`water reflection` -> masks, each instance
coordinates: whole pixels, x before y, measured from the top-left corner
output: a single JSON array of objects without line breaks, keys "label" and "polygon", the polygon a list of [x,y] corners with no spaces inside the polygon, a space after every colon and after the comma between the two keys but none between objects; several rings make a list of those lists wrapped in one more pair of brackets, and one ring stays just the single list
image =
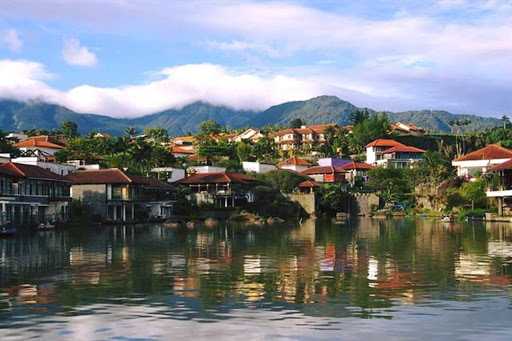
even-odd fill
[{"label": "water reflection", "polygon": [[[327,222],[308,220],[296,228],[249,228],[222,226],[212,230],[180,231],[159,226],[98,228],[86,227],[63,231],[52,231],[9,239],[0,239],[0,336],[24,339],[40,327],[42,322],[69,323],[79,316],[107,315],[113,321],[140,319],[227,323],[231,320],[242,320],[255,326],[271,321],[294,321],[295,325],[325,329],[339,329],[340,318],[362,318],[406,319],[408,315],[427,314],[444,316],[450,310],[480,310],[484,322],[487,309],[482,300],[500,300],[493,307],[504,306],[501,316],[492,321],[494,328],[507,328],[511,315],[507,308],[512,274],[512,227],[508,224],[445,224],[428,220],[360,221],[348,226],[334,226]],[[375,322],[369,328],[377,331],[380,323]],[[35,335],[51,332],[42,327]],[[132,336],[121,330],[115,336]],[[258,318],[247,317],[248,309]],[[121,313],[118,305],[127,308]],[[51,334],[57,338],[65,335]]]}]

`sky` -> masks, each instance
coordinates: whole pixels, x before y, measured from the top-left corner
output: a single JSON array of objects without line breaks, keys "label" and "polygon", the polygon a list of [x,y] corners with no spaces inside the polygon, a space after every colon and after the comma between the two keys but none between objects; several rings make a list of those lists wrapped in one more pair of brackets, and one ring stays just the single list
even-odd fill
[{"label": "sky", "polygon": [[335,95],[358,106],[393,111],[428,109],[493,116],[512,113],[512,0],[410,0],[240,1],[104,0],[0,0],[0,97],[21,100],[42,100],[66,106],[74,111],[103,114],[115,117],[135,117],[171,108],[178,108],[198,100],[239,109],[261,110],[286,101],[307,99],[321,95]]}]

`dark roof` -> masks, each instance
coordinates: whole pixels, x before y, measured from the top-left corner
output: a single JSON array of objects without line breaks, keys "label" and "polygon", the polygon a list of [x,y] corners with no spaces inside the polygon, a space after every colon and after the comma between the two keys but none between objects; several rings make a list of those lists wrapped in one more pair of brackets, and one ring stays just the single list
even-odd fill
[{"label": "dark roof", "polygon": [[297,187],[302,188],[310,188],[319,187],[319,184],[315,181],[310,179],[308,180],[303,181],[297,185],[299,186]]},{"label": "dark roof", "polygon": [[283,161],[278,164],[279,166],[290,165],[296,165],[307,166],[311,165],[311,163],[305,160],[294,156],[288,159]]},{"label": "dark roof", "polygon": [[239,173],[199,173],[190,176],[179,181],[178,182],[182,184],[199,184],[222,183],[233,183],[248,184],[256,182],[256,179],[252,177],[245,174]]},{"label": "dark roof", "polygon": [[340,166],[336,167],[330,166],[317,166],[306,169],[299,174],[305,175],[324,174],[345,173],[345,170]]},{"label": "dark roof", "polygon": [[31,137],[15,144],[15,147],[19,148],[34,147],[46,148],[55,149],[60,149],[64,148],[64,147],[53,142],[52,142],[50,137],[48,136],[34,136],[36,137]]},{"label": "dark roof", "polygon": [[75,185],[84,184],[136,184],[159,187],[164,186],[169,186],[171,185],[150,177],[129,175],[117,168],[111,168],[107,169],[79,171],[65,177]]},{"label": "dark roof", "polygon": [[13,177],[26,178],[53,181],[67,181],[64,177],[50,171],[46,169],[36,166],[10,162],[0,164],[0,174]]},{"label": "dark roof", "polygon": [[456,159],[455,161],[468,161],[481,160],[502,159],[508,159],[512,158],[512,151],[499,145],[495,144],[490,144],[485,147],[462,156]]}]

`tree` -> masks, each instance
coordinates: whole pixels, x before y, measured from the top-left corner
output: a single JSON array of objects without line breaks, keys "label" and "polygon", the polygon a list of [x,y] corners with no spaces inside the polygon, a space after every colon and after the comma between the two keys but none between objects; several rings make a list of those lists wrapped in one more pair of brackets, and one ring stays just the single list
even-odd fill
[{"label": "tree", "polygon": [[308,178],[297,173],[291,171],[283,170],[276,170],[263,174],[256,174],[257,179],[264,183],[266,183],[276,190],[280,191],[284,193],[290,193],[294,191],[299,183],[308,179]]},{"label": "tree", "polygon": [[242,141],[238,143],[237,143],[235,147],[236,156],[240,162],[247,161],[250,159],[253,154],[253,148],[251,144],[248,142]]},{"label": "tree", "polygon": [[350,154],[350,141],[349,134],[348,130],[342,127],[332,126],[327,128],[324,134],[325,138],[325,142],[320,146],[320,150],[324,156],[341,156]]},{"label": "tree", "polygon": [[506,129],[510,124],[510,120],[508,116],[507,115],[503,115],[501,119],[503,123],[503,129]]},{"label": "tree", "polygon": [[411,192],[411,186],[408,180],[409,178],[407,173],[408,169],[384,168],[378,167],[369,171],[368,176],[369,177],[368,184],[369,187],[377,191],[380,197],[387,203],[392,203],[406,199]]},{"label": "tree", "polygon": [[474,209],[476,205],[482,206],[486,203],[485,182],[479,178],[478,180],[469,182],[465,182],[460,189],[460,194],[465,201],[471,202],[471,208]]},{"label": "tree", "polygon": [[297,119],[293,119],[290,123],[290,128],[299,128],[304,125],[304,123],[302,119],[300,118],[295,118]]},{"label": "tree", "polygon": [[125,130],[125,134],[130,138],[134,138],[136,136],[137,132],[136,128],[132,127],[127,127]]},{"label": "tree", "polygon": [[65,137],[70,138],[76,137],[79,136],[78,130],[78,126],[75,122],[71,121],[64,121],[61,126],[59,130]]},{"label": "tree", "polygon": [[351,146],[354,151],[358,152],[362,152],[364,147],[370,142],[376,139],[389,136],[390,128],[390,122],[385,114],[372,116],[360,122],[353,126],[351,138]]},{"label": "tree", "polygon": [[205,135],[217,134],[221,132],[222,132],[223,128],[219,123],[214,120],[209,119],[209,120],[204,121],[200,124],[199,128],[200,134]]},{"label": "tree", "polygon": [[356,125],[361,123],[366,120],[368,120],[370,116],[369,112],[367,108],[363,108],[365,109],[358,109],[350,113],[349,118],[351,124]]},{"label": "tree", "polygon": [[168,141],[169,139],[168,131],[166,129],[162,128],[145,128],[144,131],[144,135],[148,138],[152,140],[156,143],[164,143]]}]

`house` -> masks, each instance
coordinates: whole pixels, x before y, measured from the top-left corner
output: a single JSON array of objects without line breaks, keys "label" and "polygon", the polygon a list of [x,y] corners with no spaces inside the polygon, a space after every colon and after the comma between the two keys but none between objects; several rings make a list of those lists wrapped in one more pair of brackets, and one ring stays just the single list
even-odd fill
[{"label": "house", "polygon": [[49,136],[34,136],[21,141],[15,144],[14,146],[24,153],[30,153],[36,156],[45,156],[52,157],[58,151],[65,147],[53,138]]},{"label": "house", "polygon": [[302,193],[312,193],[316,190],[315,189],[319,187],[319,184],[313,180],[311,179],[300,182],[297,186],[298,190],[298,191]]},{"label": "house", "polygon": [[318,183],[342,183],[346,182],[346,171],[337,166],[336,167],[332,166],[315,166],[309,168],[305,170],[300,173],[302,175],[308,176],[314,180]]},{"label": "house", "polygon": [[180,180],[184,178],[185,178],[185,170],[183,169],[171,167],[159,167],[157,168],[152,168],[151,173],[157,174],[157,178],[160,179],[163,175],[166,179],[167,177],[167,182],[172,183]]},{"label": "house", "polygon": [[391,129],[393,133],[399,134],[412,135],[419,136],[424,135],[425,131],[424,129],[417,126],[413,124],[408,124],[400,122],[396,122],[391,124]]},{"label": "house", "polygon": [[423,149],[405,145],[392,139],[378,139],[373,141],[366,146],[366,163],[370,165],[378,166],[382,167],[403,168],[409,167],[413,163],[422,159],[425,152]]},{"label": "house", "polygon": [[353,161],[352,160],[339,167],[346,172],[345,178],[350,184],[354,185],[357,178],[361,178],[363,181],[367,181],[368,171],[375,167],[366,163]]},{"label": "house", "polygon": [[292,157],[288,159],[283,161],[278,164],[278,168],[285,170],[291,170],[299,173],[305,170],[311,166],[310,162],[300,158],[296,157]]},{"label": "house", "polygon": [[258,162],[251,162],[244,161],[242,164],[243,170],[246,172],[251,172],[264,174],[277,169],[277,167],[273,165],[269,164],[266,164]]},{"label": "house", "polygon": [[230,141],[235,142],[240,142],[245,141],[256,142],[264,136],[259,129],[251,128],[246,129],[246,130],[230,139]]},{"label": "house", "polygon": [[470,178],[480,173],[481,174],[486,173],[488,169],[496,165],[501,164],[511,159],[512,159],[512,150],[508,149],[496,144],[490,144],[485,147],[464,155],[452,161],[452,165],[457,168],[457,175],[463,177]]},{"label": "house", "polygon": [[28,137],[29,136],[22,132],[12,132],[6,135],[6,139],[16,142],[18,142],[27,139]]},{"label": "house", "polygon": [[36,166],[46,169],[58,175],[65,176],[77,170],[76,166],[69,164],[65,164],[54,162],[48,162],[46,157],[31,156],[29,157],[23,157],[13,158],[12,162],[20,164],[24,164]]},{"label": "house", "polygon": [[188,174],[204,174],[221,173],[225,173],[227,168],[223,167],[219,167],[206,165],[204,166],[192,166],[187,169]]},{"label": "house", "polygon": [[153,178],[129,175],[117,168],[81,171],[69,175],[65,178],[71,181],[71,196],[73,200],[78,200],[94,214],[104,220],[115,222],[127,222],[139,220],[143,218],[167,218],[172,215],[174,202],[174,188],[170,185]]},{"label": "house", "polygon": [[241,206],[247,203],[251,203],[255,200],[252,188],[258,184],[257,180],[250,176],[239,173],[227,173],[200,173],[192,175],[177,182],[180,184],[189,187],[193,193],[193,197],[197,205],[212,205],[219,208],[231,208]]},{"label": "house", "polygon": [[70,186],[70,182],[63,177],[48,170],[33,165],[19,164],[11,162],[0,164],[0,193],[1,223],[10,222],[16,225],[25,225],[34,224],[51,221],[54,222],[66,222],[69,218]]},{"label": "house", "polygon": [[317,125],[303,126],[299,128],[290,128],[277,131],[272,134],[274,140],[280,150],[285,151],[292,151],[310,149],[314,147],[317,147],[325,143],[325,131],[331,127],[335,127],[335,124],[321,124]]},{"label": "house", "polygon": [[498,182],[493,186],[487,189],[486,194],[488,198],[495,198],[497,202],[498,212],[498,216],[507,216],[512,217],[512,159],[499,164],[490,167],[485,170],[490,173],[494,173],[498,175]]},{"label": "house", "polygon": [[174,137],[171,141],[169,146],[172,154],[176,157],[184,157],[188,158],[196,154],[196,147],[195,149],[196,137],[189,135],[187,136],[182,136]]}]

